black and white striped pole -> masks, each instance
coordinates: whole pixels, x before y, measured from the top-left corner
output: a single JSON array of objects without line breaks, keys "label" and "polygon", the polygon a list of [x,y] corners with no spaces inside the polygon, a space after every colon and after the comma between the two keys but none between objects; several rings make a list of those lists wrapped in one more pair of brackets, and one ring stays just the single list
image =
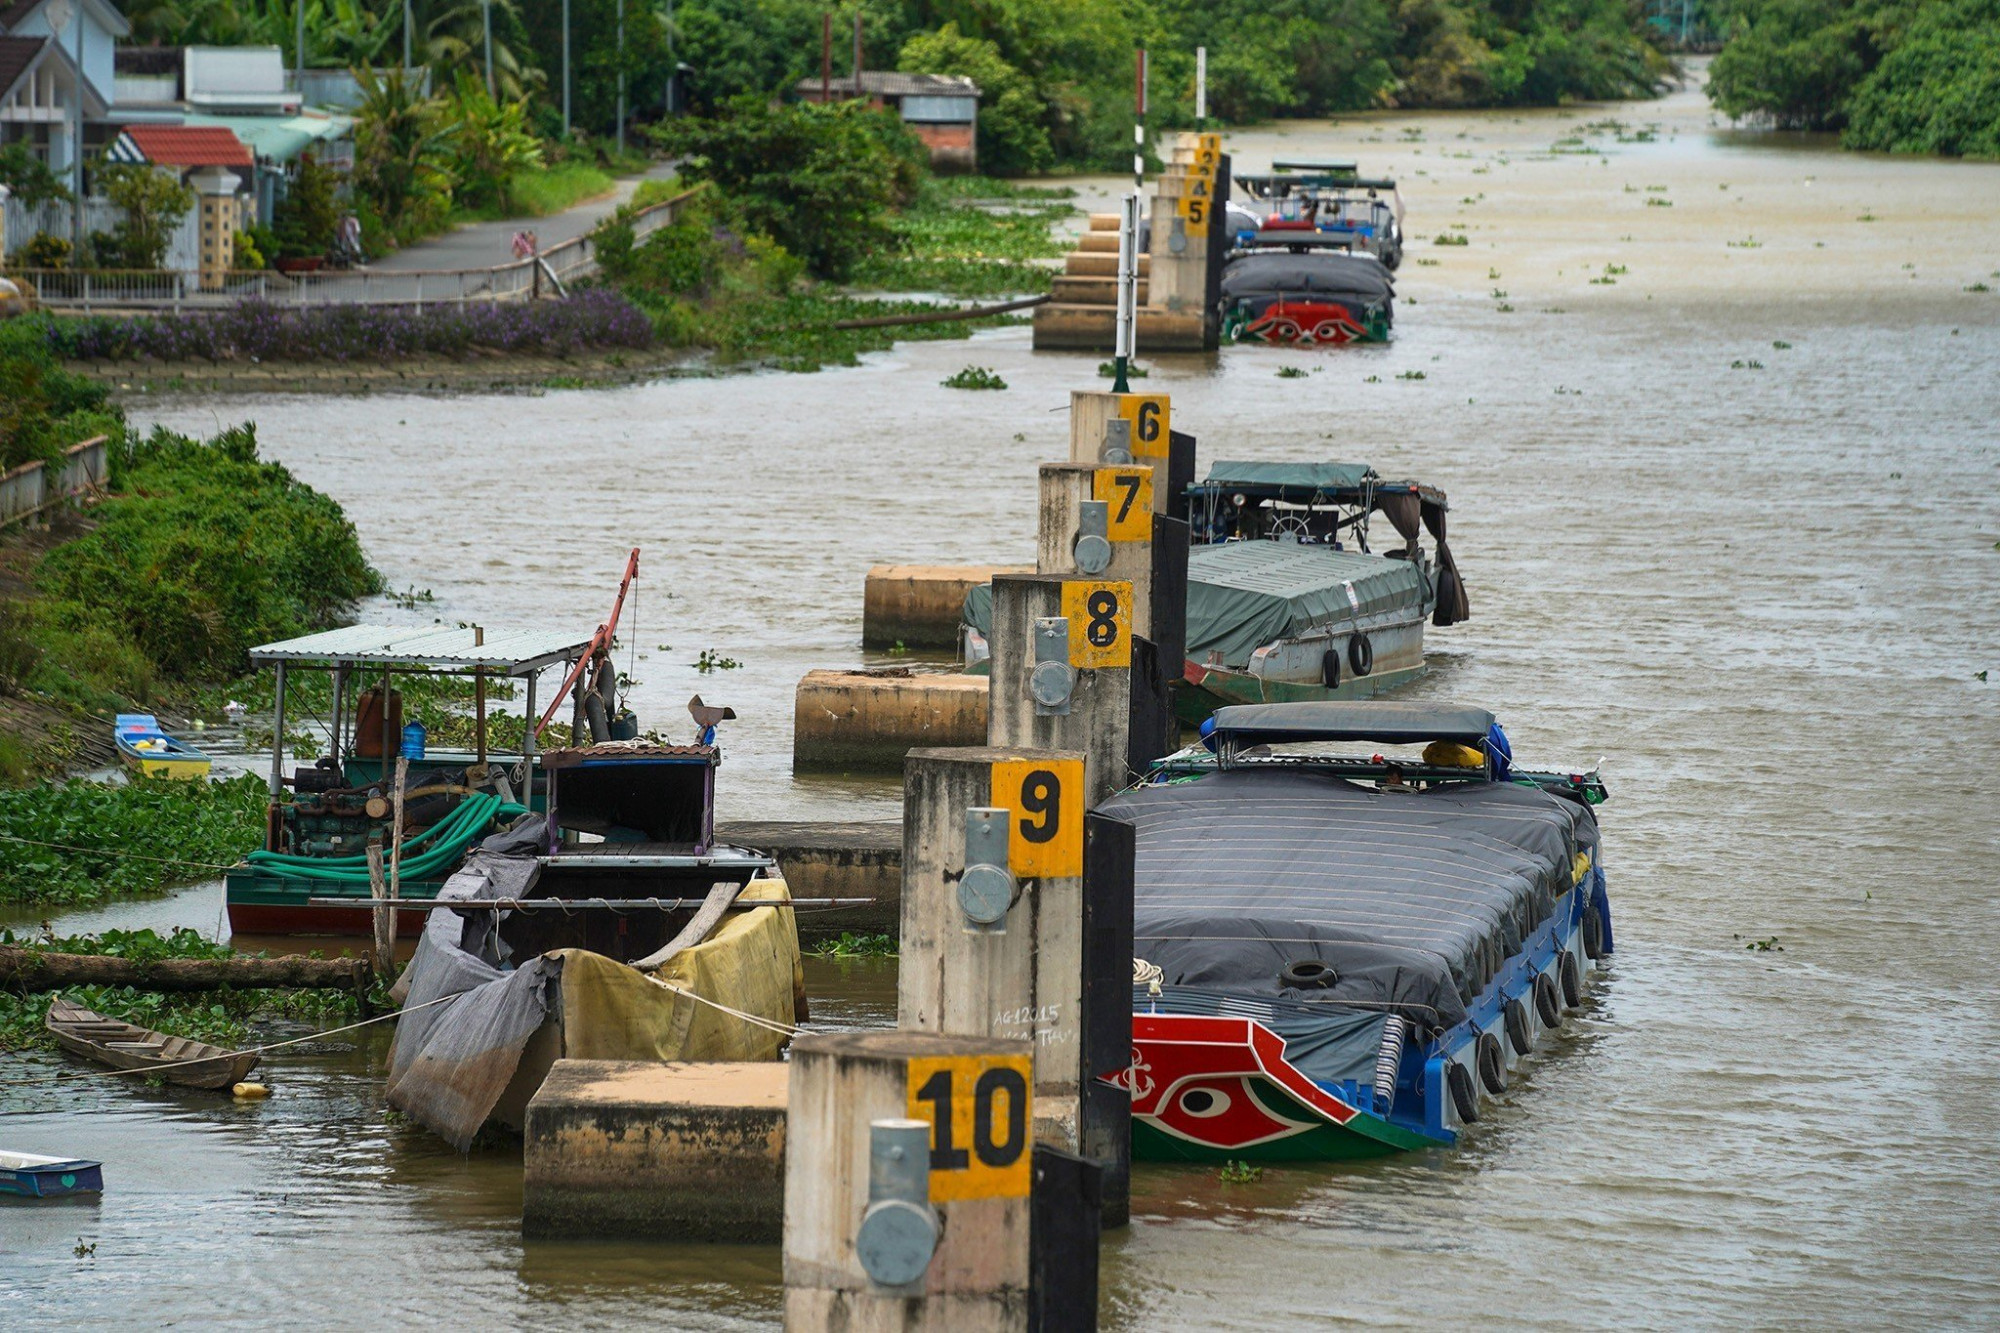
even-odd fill
[{"label": "black and white striped pole", "polygon": [[1123,203],[1120,227],[1114,361],[1114,393],[1129,393],[1129,369],[1136,349],[1136,287],[1140,216],[1143,206],[1148,58],[1143,48],[1136,51],[1135,84],[1134,191]]}]

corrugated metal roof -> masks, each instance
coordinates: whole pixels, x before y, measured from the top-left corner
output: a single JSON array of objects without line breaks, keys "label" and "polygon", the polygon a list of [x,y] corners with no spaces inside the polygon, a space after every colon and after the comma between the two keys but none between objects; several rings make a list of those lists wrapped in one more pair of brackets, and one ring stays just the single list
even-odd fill
[{"label": "corrugated metal roof", "polygon": [[484,630],[484,644],[475,644],[475,631],[469,628],[356,625],[254,647],[248,655],[252,662],[328,665],[347,663],[460,672],[479,667],[519,676],[581,655],[589,648],[591,637],[577,638],[568,633],[527,630]]},{"label": "corrugated metal roof", "polygon": [[[863,94],[881,97],[927,96],[944,97],[979,97],[980,89],[969,77],[865,70],[859,76]],[[855,84],[854,75],[848,74],[831,78],[830,93],[835,100],[852,96]],[[795,89],[800,95],[818,96],[822,82],[815,77],[799,81]]]},{"label": "corrugated metal roof", "polygon": [[235,133],[227,127],[211,125],[134,124],[127,127],[118,137],[107,156],[113,161],[143,162],[163,166],[186,167],[219,166],[250,168],[254,165],[252,155]]}]

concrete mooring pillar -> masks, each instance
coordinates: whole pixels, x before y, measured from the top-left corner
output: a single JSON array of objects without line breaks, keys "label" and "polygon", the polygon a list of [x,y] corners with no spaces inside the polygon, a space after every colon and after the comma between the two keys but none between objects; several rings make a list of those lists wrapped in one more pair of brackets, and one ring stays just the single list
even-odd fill
[{"label": "concrete mooring pillar", "polygon": [[783,1255],[787,1328],[795,1331],[1025,1333],[1030,1315],[1032,1142],[1029,1094],[1034,1074],[1029,1042],[906,1031],[801,1035],[791,1046]]},{"label": "concrete mooring pillar", "polygon": [[898,1023],[904,1028],[971,1036],[1032,1040],[1035,1044],[1034,1114],[1037,1139],[1074,1151],[1079,1149],[1080,1020],[1083,994],[1084,759],[1074,752],[989,747],[911,751],[905,766],[905,820]]},{"label": "concrete mooring pillar", "polygon": [[1037,572],[1044,575],[1119,581],[1131,584],[1132,634],[1150,637],[1155,467],[1142,463],[1107,465],[1051,463],[1041,465]]},{"label": "concrete mooring pillar", "polygon": [[993,588],[988,738],[991,745],[1082,753],[1084,766],[1083,805],[1094,806],[1127,784],[1129,764],[1128,744],[1131,697],[1133,591],[1129,581],[1067,578],[1040,574],[995,577]]}]

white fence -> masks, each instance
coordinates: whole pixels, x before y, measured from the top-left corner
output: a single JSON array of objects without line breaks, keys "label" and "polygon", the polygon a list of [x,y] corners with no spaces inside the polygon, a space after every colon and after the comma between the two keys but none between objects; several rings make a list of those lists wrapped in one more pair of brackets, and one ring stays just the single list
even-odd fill
[{"label": "white fence", "polygon": [[[485,268],[419,271],[332,270],[287,274],[265,271],[241,271],[225,274],[219,290],[202,290],[195,274],[177,272],[12,270],[10,276],[24,277],[35,286],[41,302],[52,309],[84,311],[107,310],[185,309],[222,306],[247,298],[294,306],[348,303],[423,306],[474,301],[524,300],[556,295],[571,283],[597,271],[596,242],[588,235],[553,246],[536,257]],[[636,212],[631,219],[636,240],[673,223],[696,190],[690,190]]]},{"label": "white fence", "polygon": [[24,464],[0,476],[0,529],[34,516],[55,505],[102,489],[108,482],[107,438],[100,436],[71,447],[51,479],[49,465],[41,463]]}]

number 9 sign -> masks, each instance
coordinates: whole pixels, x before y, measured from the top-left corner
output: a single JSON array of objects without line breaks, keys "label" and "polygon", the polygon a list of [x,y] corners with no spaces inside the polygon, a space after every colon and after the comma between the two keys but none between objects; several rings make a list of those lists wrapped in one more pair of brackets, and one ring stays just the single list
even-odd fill
[{"label": "number 9 sign", "polygon": [[989,800],[993,806],[1010,810],[1008,868],[1020,878],[1073,878],[1082,874],[1084,802],[1084,777],[1082,759],[1000,760],[991,766]]}]

